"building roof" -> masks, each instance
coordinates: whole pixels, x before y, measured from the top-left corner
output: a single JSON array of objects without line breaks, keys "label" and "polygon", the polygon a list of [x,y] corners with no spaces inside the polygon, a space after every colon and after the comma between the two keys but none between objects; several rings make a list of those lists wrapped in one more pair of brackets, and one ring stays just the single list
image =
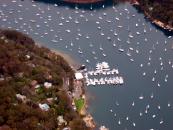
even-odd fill
[{"label": "building roof", "polygon": [[83,73],[77,72],[75,73],[75,77],[78,81],[79,80],[84,78],[82,74]]}]

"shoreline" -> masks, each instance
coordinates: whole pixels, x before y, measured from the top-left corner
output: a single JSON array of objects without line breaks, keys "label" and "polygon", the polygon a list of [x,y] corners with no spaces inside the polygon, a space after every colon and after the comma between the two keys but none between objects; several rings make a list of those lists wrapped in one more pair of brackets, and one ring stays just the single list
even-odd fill
[{"label": "shoreline", "polygon": [[62,1],[71,3],[82,4],[89,4],[101,2],[104,2],[106,0],[64,0]]},{"label": "shoreline", "polygon": [[156,25],[164,29],[169,31],[173,31],[173,27],[172,27],[169,25],[157,19],[152,18],[151,14],[150,16],[145,10],[144,13],[149,20]]},{"label": "shoreline", "polygon": [[[80,63],[76,60],[70,56],[70,55],[65,52],[61,50],[51,48],[47,48],[51,50],[50,51],[57,55],[59,55],[63,58],[64,58],[65,61],[70,65],[72,69],[76,70],[79,66]],[[36,45],[40,47],[45,47],[40,43],[42,42],[35,42]]]},{"label": "shoreline", "polygon": [[132,5],[137,6],[142,10],[146,18],[150,20],[150,22],[161,28],[165,30],[172,31],[173,31],[173,26],[168,25],[168,24],[163,22],[158,19],[154,19],[150,14],[149,16],[149,12],[148,14],[146,10],[145,12],[145,10],[141,8],[140,3],[139,4],[138,0],[132,0],[131,4],[132,2]]},{"label": "shoreline", "polygon": [[[91,114],[87,111],[88,105],[88,100],[89,98],[87,96],[85,86],[86,86],[85,83],[85,79],[82,79],[78,80],[74,79],[73,83],[78,85],[76,86],[77,87],[81,86],[80,87],[80,89],[84,90],[82,91],[84,92],[80,94],[80,98],[84,100],[84,104],[80,111],[77,111],[78,114],[83,117],[84,118],[82,118],[85,123],[87,127],[92,128],[90,129],[95,130],[96,126],[96,121],[95,123],[94,119]],[[81,72],[76,70],[80,67],[80,66],[78,62],[76,60],[66,53],[60,50],[49,48],[48,48],[50,51],[56,55],[59,55],[60,56],[67,62],[74,72],[74,74],[77,72],[83,73]],[[40,43],[42,42],[35,42],[35,46],[36,45],[39,47],[45,47]],[[72,104],[70,105],[75,106],[75,98],[70,99],[72,100]],[[80,85],[79,86],[78,83],[79,82]],[[73,86],[74,88],[75,86],[75,85]],[[68,94],[68,91],[67,92]]]},{"label": "shoreline", "polygon": [[[4,97],[8,97],[10,95],[10,99],[15,97],[14,101],[10,100],[9,99],[9,103],[14,104],[15,101],[16,107],[10,106],[10,109],[14,110],[16,113],[26,105],[25,111],[22,111],[29,117],[26,119],[30,118],[30,114],[32,113],[32,117],[38,121],[35,122],[40,124],[43,128],[57,129],[71,129],[69,128],[93,130],[95,126],[93,118],[87,111],[87,103],[84,78],[79,82],[75,75],[78,71],[73,70],[70,65],[71,64],[75,63],[70,56],[62,52],[63,51],[52,50],[35,41],[31,38],[26,35],[21,33],[14,30],[4,30],[0,32],[1,48],[2,52],[4,52],[4,55],[2,55],[2,61],[10,60],[13,64],[9,70],[8,66],[2,62],[2,67],[4,67],[2,70],[3,75],[0,77],[4,88],[9,89],[9,93],[5,93]],[[11,115],[7,112],[9,111],[2,108],[4,112],[2,119],[5,119],[3,124],[0,126],[1,130],[4,126],[4,125],[8,125],[9,128],[13,128],[13,125],[7,123],[8,119]],[[41,125],[40,121],[41,119],[48,123],[52,123],[52,126],[46,126],[43,122]],[[15,114],[15,118],[25,120],[26,118]],[[17,123],[20,125],[16,125],[14,128],[19,130],[21,121]],[[31,124],[31,129],[36,128],[35,124]],[[42,115],[44,112],[44,117],[40,118],[37,114]],[[73,107],[72,101],[77,101]],[[91,125],[87,125],[88,121],[91,121]],[[3,87],[0,92],[3,96]],[[54,123],[55,118],[58,122],[58,124]],[[10,51],[7,49],[12,45]],[[27,110],[32,111],[27,114]],[[8,84],[9,80],[13,83]],[[6,102],[6,100],[4,99],[1,101]],[[7,58],[6,55],[11,55]],[[74,123],[79,123],[79,126]],[[77,82],[80,84],[73,84]],[[35,113],[34,116],[32,112],[36,112]],[[19,70],[19,66],[22,66]],[[12,122],[16,122],[14,119]],[[12,54],[15,55],[13,58]],[[16,86],[17,90],[14,88]],[[76,91],[81,89],[81,91]],[[49,118],[52,120],[47,120]],[[12,70],[16,69],[16,71]],[[69,115],[71,118],[69,119]]]},{"label": "shoreline", "polygon": [[[82,84],[80,85],[82,86],[78,85],[79,86],[85,91],[80,95],[81,97],[82,100],[83,98],[84,104],[80,111],[78,111],[78,114],[82,116],[83,116],[83,121],[85,122],[86,126],[92,129],[93,130],[96,128],[96,124],[93,117],[92,116],[87,110],[88,106],[88,98],[89,100],[87,93],[86,95],[85,83],[85,79],[80,79],[82,80],[74,80],[74,83],[78,84]],[[67,62],[74,71],[74,73],[78,72],[77,69],[78,68],[80,63],[76,64],[78,63],[75,63],[75,59],[74,61],[73,58],[64,52],[59,50],[50,49],[51,51],[57,55],[59,55],[63,57],[66,62],[67,60]],[[76,98],[71,99],[73,100],[73,103],[72,103],[74,106],[75,99]]]},{"label": "shoreline", "polygon": [[[80,111],[78,111],[78,113],[81,117],[82,116],[84,117],[82,118],[85,123],[87,127],[91,128],[93,130],[96,128],[96,124],[93,117],[92,116],[87,110],[88,106],[88,100],[89,98],[87,96],[85,86],[85,79],[82,79],[78,80],[74,79],[74,84],[75,84],[79,87],[84,91],[82,92],[84,93],[80,94],[81,99],[85,100],[84,101],[83,107],[82,107]],[[60,50],[58,50],[50,48],[50,51],[56,55],[60,55],[70,66],[74,72],[74,74],[79,71],[76,70],[78,69],[80,65],[78,64],[81,64],[76,61],[76,60],[66,53]],[[39,47],[42,47],[42,44],[39,42],[34,43]],[[75,106],[75,98],[72,98],[72,106]],[[72,86],[75,87],[75,86],[76,85]]]}]

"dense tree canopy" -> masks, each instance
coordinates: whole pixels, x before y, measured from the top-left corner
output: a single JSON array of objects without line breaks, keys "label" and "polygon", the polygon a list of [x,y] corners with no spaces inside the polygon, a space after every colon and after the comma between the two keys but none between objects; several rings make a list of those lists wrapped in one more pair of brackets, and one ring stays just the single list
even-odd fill
[{"label": "dense tree canopy", "polygon": [[[67,94],[66,90],[63,89],[63,80],[66,78],[70,79],[70,83],[69,87],[73,86],[73,82],[74,72],[65,60],[60,56],[55,54],[48,49],[43,47],[36,46],[33,40],[27,36],[21,33],[15,31],[7,30],[0,30],[0,129],[17,130],[54,130],[58,128],[60,130],[65,127],[65,123],[59,127],[57,117],[61,115],[67,122],[67,126],[71,125],[72,126],[71,130],[90,130],[85,125],[82,119],[77,112],[74,111],[71,106],[71,102]],[[44,111],[39,108],[39,103],[47,103],[50,107],[49,111]],[[45,88],[45,83],[50,84],[54,87],[49,88]],[[22,100],[20,100],[16,95],[21,96]],[[75,125],[80,124],[80,127]]]},{"label": "dense tree canopy", "polygon": [[173,27],[173,0],[138,0],[140,4],[140,6],[142,9],[143,10],[149,14],[153,19],[156,19],[172,27]]}]

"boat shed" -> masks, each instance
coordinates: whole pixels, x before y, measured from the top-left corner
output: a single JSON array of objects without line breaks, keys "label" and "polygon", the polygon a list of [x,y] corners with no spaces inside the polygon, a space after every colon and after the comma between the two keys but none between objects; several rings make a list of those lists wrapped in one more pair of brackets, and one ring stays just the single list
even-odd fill
[{"label": "boat shed", "polygon": [[75,73],[75,78],[78,80],[80,80],[84,78],[82,73],[78,72]]}]

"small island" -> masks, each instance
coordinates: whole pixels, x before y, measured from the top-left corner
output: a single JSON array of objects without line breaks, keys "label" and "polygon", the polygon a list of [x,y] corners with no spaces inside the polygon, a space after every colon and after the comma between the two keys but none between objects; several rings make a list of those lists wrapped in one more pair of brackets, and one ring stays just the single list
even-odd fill
[{"label": "small island", "polygon": [[44,47],[36,45],[34,41],[26,35],[16,31],[12,30],[0,30],[0,105],[0,129],[5,130],[73,130],[92,130],[95,126],[92,116],[86,112],[86,99],[84,85],[84,81],[81,76],[81,73],[76,72],[62,56],[58,55],[54,52]]}]

